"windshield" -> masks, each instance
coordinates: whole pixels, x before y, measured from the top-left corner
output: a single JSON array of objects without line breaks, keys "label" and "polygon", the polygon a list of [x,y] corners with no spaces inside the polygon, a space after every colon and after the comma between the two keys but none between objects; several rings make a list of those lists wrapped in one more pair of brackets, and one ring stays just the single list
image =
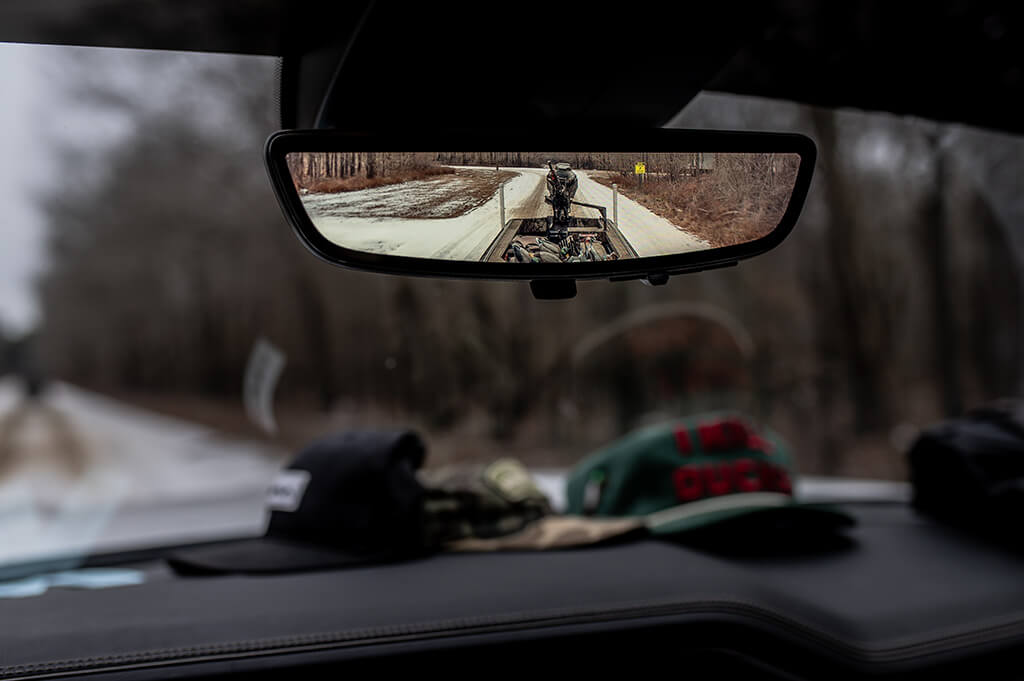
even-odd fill
[{"label": "windshield", "polygon": [[401,278],[347,271],[324,264],[305,251],[283,220],[262,165],[262,144],[278,126],[273,98],[275,61],[269,58],[0,44],[0,75],[7,90],[0,111],[0,201],[0,537],[0,565],[40,556],[123,549],[262,532],[263,493],[274,472],[301,446],[327,433],[354,427],[409,426],[419,431],[428,445],[427,466],[512,456],[537,472],[565,470],[595,449],[647,423],[719,408],[736,409],[779,432],[791,445],[802,475],[904,480],[906,447],[921,427],[992,399],[1018,393],[1022,379],[1020,286],[1022,139],[884,114],[820,110],[785,102],[702,93],[670,125],[803,132],[818,141],[819,164],[803,215],[785,245],[736,268],[674,278],[664,287],[589,281],[572,301],[536,301],[525,284]]}]

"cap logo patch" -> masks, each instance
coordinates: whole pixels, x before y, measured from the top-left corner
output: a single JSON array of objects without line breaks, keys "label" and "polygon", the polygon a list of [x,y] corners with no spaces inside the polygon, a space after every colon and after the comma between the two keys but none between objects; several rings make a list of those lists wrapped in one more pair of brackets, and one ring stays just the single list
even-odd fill
[{"label": "cap logo patch", "polygon": [[270,510],[292,512],[299,508],[304,494],[311,477],[309,471],[298,469],[288,469],[279,472],[267,491],[267,506]]}]

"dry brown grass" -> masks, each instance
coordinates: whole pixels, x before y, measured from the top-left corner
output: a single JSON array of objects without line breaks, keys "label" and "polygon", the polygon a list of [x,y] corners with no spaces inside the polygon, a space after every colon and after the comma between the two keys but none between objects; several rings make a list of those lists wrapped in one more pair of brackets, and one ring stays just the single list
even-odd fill
[{"label": "dry brown grass", "polygon": [[797,166],[784,156],[774,176],[770,177],[764,169],[751,167],[742,160],[720,162],[720,167],[709,173],[672,179],[667,176],[649,176],[641,187],[634,176],[611,172],[593,172],[590,177],[607,186],[617,182],[620,193],[673,223],[679,228],[704,240],[714,247],[745,243],[764,236],[777,226],[786,209],[796,176]]},{"label": "dry brown grass", "polygon": [[426,167],[404,169],[388,175],[369,178],[361,176],[353,176],[345,178],[331,178],[311,183],[307,188],[311,193],[334,193],[355,191],[372,188],[403,183],[408,181],[421,180],[440,175],[455,174],[454,168],[435,166],[428,166]]}]

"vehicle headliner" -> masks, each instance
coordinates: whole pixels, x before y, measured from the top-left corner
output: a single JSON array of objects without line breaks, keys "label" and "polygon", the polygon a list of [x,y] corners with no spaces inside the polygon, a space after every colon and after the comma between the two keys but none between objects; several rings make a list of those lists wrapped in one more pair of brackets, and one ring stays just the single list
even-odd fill
[{"label": "vehicle headliner", "polygon": [[[370,14],[387,30],[408,30],[401,40],[389,41],[387,51],[372,44],[375,60],[374,86],[386,91],[384,80],[420,78],[418,61],[432,62],[423,45],[439,45],[455,55],[480,53],[485,59],[444,58],[450,68],[447,95],[458,92],[464,102],[485,102],[501,72],[490,64],[526,45],[536,45],[545,23],[578,36],[610,36],[576,51],[605,56],[591,75],[580,71],[581,86],[558,96],[558,109],[534,110],[557,94],[539,82],[517,94],[520,102],[507,117],[527,115],[528,120],[595,120],[648,126],[665,124],[697,91],[710,90],[791,100],[815,105],[884,111],[1017,133],[1024,132],[1024,68],[1019,47],[1024,37],[1024,7],[990,0],[967,3],[945,0],[925,4],[859,0],[837,3],[779,0],[756,3],[725,0],[690,9],[681,17],[676,7],[648,8],[637,16],[563,16],[549,3],[520,2],[498,22],[488,20],[477,3],[457,2],[423,8],[419,18],[413,3],[394,5],[378,0]],[[324,45],[346,45],[369,2],[330,3],[317,0],[39,0],[32,3],[7,3],[0,7],[0,41],[224,52],[286,56],[286,63],[321,52],[332,65],[339,56]],[[308,127],[312,116],[291,115],[285,100],[285,127]],[[469,47],[452,41],[474,28],[484,37]],[[371,119],[390,122],[401,119],[383,107]],[[350,69],[345,75],[348,82],[361,76]],[[433,22],[429,31],[422,30],[424,18]],[[307,80],[300,87],[325,87]],[[510,71],[520,62],[509,59]]]}]

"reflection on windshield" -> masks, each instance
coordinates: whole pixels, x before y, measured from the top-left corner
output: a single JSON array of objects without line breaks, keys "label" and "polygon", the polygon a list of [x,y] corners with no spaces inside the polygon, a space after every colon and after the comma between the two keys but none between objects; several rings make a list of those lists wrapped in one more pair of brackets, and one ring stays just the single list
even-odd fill
[{"label": "reflection on windshield", "polygon": [[[36,152],[50,170],[32,191],[4,189],[4,204],[39,215],[37,277],[0,294],[0,501],[1,563],[35,552],[86,550],[105,540],[112,545],[261,531],[263,489],[283,459],[326,432],[357,426],[399,425],[417,428],[431,448],[430,465],[512,456],[535,469],[558,469],[643,424],[714,408],[738,408],[786,437],[803,473],[903,479],[906,440],[936,418],[1020,390],[1022,342],[1015,203],[1024,157],[1021,139],[879,115],[819,111],[783,103],[703,95],[681,114],[679,125],[794,130],[816,138],[822,160],[801,221],[783,248],[735,268],[674,279],[666,287],[584,282],[575,301],[538,303],[521,284],[410,279],[349,272],[323,265],[300,247],[282,219],[259,160],[263,141],[272,128],[272,61],[254,58],[38,47],[33,74],[54,91],[53,131],[104,120],[108,134],[92,145],[77,135],[40,138]],[[246,371],[260,341],[280,353],[278,375],[246,403]],[[14,297],[38,311],[38,322],[19,326],[10,314]],[[32,249],[11,237],[3,249]]]}]

